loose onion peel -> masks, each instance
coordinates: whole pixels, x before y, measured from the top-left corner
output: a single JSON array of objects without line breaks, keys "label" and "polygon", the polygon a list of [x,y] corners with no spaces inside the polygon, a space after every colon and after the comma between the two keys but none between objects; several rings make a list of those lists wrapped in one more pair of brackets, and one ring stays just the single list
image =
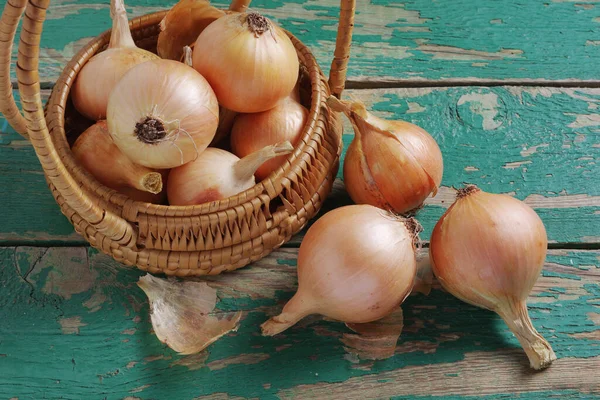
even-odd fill
[{"label": "loose onion peel", "polygon": [[203,282],[186,281],[180,282],[173,279],[161,279],[148,274],[139,279],[138,286],[145,292],[149,299],[151,320],[154,331],[159,340],[177,352],[184,355],[196,353],[201,351],[229,332],[237,330],[242,314],[241,312],[214,313],[214,309],[217,302],[217,291]]}]

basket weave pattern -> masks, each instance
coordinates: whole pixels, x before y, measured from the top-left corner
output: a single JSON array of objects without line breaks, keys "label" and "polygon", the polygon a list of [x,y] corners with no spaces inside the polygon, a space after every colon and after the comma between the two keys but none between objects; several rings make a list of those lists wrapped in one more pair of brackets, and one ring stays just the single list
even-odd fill
[{"label": "basket weave pattern", "polygon": [[[310,94],[310,113],[301,141],[286,163],[265,180],[246,191],[226,199],[195,206],[166,206],[137,202],[99,183],[77,163],[70,149],[66,133],[78,128],[72,122],[74,112],[69,105],[69,91],[81,67],[94,55],[108,46],[111,32],[106,32],[93,40],[70,61],[55,84],[45,114],[41,107],[38,67],[39,43],[48,0],[8,0],[0,25],[0,90],[3,94],[0,109],[17,132],[28,134],[43,167],[51,190],[62,211],[81,235],[94,247],[113,257],[118,261],[150,272],[181,276],[215,274],[242,267],[265,256],[291,238],[317,213],[330,190],[336,175],[341,147],[341,125],[339,119],[325,104],[331,88],[338,97],[344,87],[355,2],[343,0],[337,46],[329,83],[307,47],[290,34],[303,68],[302,89]],[[158,25],[166,13],[160,12],[133,19],[130,24],[134,39],[141,48],[155,50],[159,30]],[[17,74],[25,119],[21,116],[13,100],[10,79],[10,58],[16,25],[24,9],[25,13],[19,48]]]}]

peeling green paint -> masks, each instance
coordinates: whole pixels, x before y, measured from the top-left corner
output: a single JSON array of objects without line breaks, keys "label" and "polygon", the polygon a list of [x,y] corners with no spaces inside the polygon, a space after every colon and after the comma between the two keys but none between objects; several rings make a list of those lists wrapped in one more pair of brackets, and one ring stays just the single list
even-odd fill
[{"label": "peeling green paint", "polygon": [[[581,8],[574,2],[550,2],[542,0],[492,2],[474,9],[472,0],[458,0],[450,3],[421,0],[378,0],[357,6],[352,57],[350,61],[349,76],[354,79],[372,78],[403,79],[489,78],[498,79],[596,79],[599,75],[597,46],[589,45],[600,40],[598,29],[600,11],[599,7]],[[333,53],[339,6],[338,0],[253,0],[252,7],[263,12],[296,35],[314,52],[323,70],[328,71]],[[92,0],[79,0],[67,8],[65,3],[51,3],[41,45],[59,53],[73,54],[69,48],[72,42],[99,34],[110,26],[108,4]],[[126,3],[132,17],[165,8],[174,3],[155,0],[131,0]],[[67,61],[58,59],[56,52],[49,51],[42,65],[42,73],[53,82],[59,69]],[[228,2],[216,0],[215,5],[225,6]],[[569,45],[563,45],[568,37]]]},{"label": "peeling green paint", "polygon": [[[52,259],[59,260],[57,253],[92,270],[99,276],[87,292],[72,295],[67,301],[58,294],[43,294],[48,275],[38,274],[33,287],[18,276],[17,271],[24,277],[43,251],[35,248],[3,248],[0,253],[0,307],[3,323],[0,327],[0,353],[6,354],[0,366],[0,396],[8,397],[17,395],[21,398],[35,397],[41,387],[48,398],[71,396],[75,398],[102,395],[109,399],[120,399],[139,387],[141,398],[163,398],[176,393],[178,398],[187,399],[214,393],[226,393],[231,396],[275,398],[279,391],[301,385],[342,382],[348,379],[413,366],[459,362],[470,352],[491,352],[509,348],[520,349],[517,341],[500,318],[493,313],[463,303],[444,292],[435,289],[429,296],[418,295],[409,297],[404,306],[405,328],[398,345],[429,342],[433,351],[400,350],[396,356],[384,361],[355,363],[345,359],[345,352],[339,338],[346,328],[341,324],[310,317],[283,334],[270,338],[260,336],[258,325],[268,318],[265,310],[277,311],[293,292],[276,290],[274,297],[257,301],[243,296],[220,300],[228,304],[224,309],[248,310],[239,331],[228,335],[210,347],[208,356],[179,356],[160,343],[151,332],[146,299],[135,283],[142,272],[122,267],[96,251],[89,250],[87,259],[76,260],[71,249],[51,249]],[[587,293],[575,299],[538,303],[532,297],[529,309],[534,325],[551,342],[558,357],[592,357],[600,355],[600,341],[574,336],[599,329],[588,315],[600,310],[589,301],[600,299],[600,290],[595,283],[585,283]],[[553,255],[553,261],[576,274],[581,272],[579,265],[598,252],[573,251],[566,255]],[[209,373],[207,364],[241,355],[262,357],[260,363],[232,364]],[[63,335],[58,319],[79,317],[79,333]],[[93,313],[83,305],[99,293],[106,297]],[[521,394],[526,399],[544,396],[546,391]],[[43,360],[48,368],[34,368],[35,360]],[[49,263],[40,270],[61,268],[58,264]],[[556,391],[557,395],[574,395],[576,391]],[[520,359],[526,356],[517,350],[514,356]]]}]

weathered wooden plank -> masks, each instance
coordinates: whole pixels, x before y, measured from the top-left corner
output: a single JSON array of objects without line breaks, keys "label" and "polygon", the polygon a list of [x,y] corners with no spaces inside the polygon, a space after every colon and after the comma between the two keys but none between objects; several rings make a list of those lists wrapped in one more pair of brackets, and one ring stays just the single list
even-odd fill
[{"label": "weathered wooden plank", "polygon": [[600,362],[600,251],[550,251],[544,271],[528,302],[534,324],[553,346],[559,359],[549,370],[539,373],[529,372],[526,358],[517,341],[496,314],[461,303],[436,286],[429,296],[417,295],[409,297],[404,306],[405,328],[394,357],[385,361],[359,361],[346,354],[339,339],[346,330],[342,324],[309,317],[282,335],[266,339],[259,335],[259,324],[278,311],[296,288],[295,265],[297,249],[283,249],[248,268],[210,279],[221,299],[219,307],[224,310],[244,310],[244,315],[239,332],[228,335],[200,355],[179,356],[158,342],[151,331],[146,297],[135,284],[141,272],[122,267],[109,258],[89,248],[0,248],[0,398],[84,398],[206,398],[372,398],[462,398],[466,396],[495,399],[513,397],[535,399],[556,396],[563,398],[591,398],[600,396],[600,383],[596,375]]},{"label": "weathered wooden plank", "polygon": [[[433,80],[503,79],[530,80],[597,80],[600,73],[598,58],[600,8],[592,1],[505,0],[482,4],[467,0],[458,0],[450,2],[434,2],[427,0],[362,0],[357,3],[356,27],[349,75],[351,80],[362,82],[368,81],[387,82]],[[60,70],[72,56],[90,38],[110,27],[108,3],[95,0],[59,0],[51,3],[42,41],[42,78],[44,82],[54,82]],[[340,0],[253,0],[252,6],[277,20],[281,25],[295,34],[311,48],[324,70],[328,72],[334,48],[336,23]],[[136,16],[166,8],[175,1],[146,0],[128,0],[131,15]],[[215,4],[224,5],[229,2],[218,0]]]},{"label": "weathered wooden plank", "polygon": [[[453,199],[453,188],[467,182],[476,184],[488,191],[513,194],[533,206],[545,222],[551,242],[600,244],[600,186],[596,183],[600,172],[600,119],[596,113],[600,100],[600,89],[519,88],[515,87],[461,87],[453,88],[367,90],[350,91],[350,95],[361,99],[378,115],[386,118],[405,119],[424,127],[437,139],[444,155],[445,168],[441,191],[417,216],[426,229],[422,237],[426,241],[433,226]],[[0,195],[8,212],[0,212],[0,242],[6,244],[44,241],[52,245],[82,243],[52,199],[32,148],[4,124],[0,140]],[[327,209],[351,202],[339,181],[334,192],[325,204]],[[347,147],[353,136],[352,129],[346,124],[344,142]],[[300,235],[291,244],[299,243]]]}]

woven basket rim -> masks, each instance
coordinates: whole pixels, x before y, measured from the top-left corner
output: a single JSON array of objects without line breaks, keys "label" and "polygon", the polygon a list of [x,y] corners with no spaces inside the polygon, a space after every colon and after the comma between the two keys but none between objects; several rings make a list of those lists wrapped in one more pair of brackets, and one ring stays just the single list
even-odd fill
[{"label": "woven basket rim", "polygon": [[[102,51],[109,41],[111,30],[109,29],[89,41],[72,59],[63,70],[52,91],[48,104],[56,103],[58,111],[47,116],[55,149],[63,151],[62,157],[66,167],[70,164],[79,167],[79,170],[69,169],[76,179],[91,196],[104,198],[106,202],[118,207],[132,207],[141,212],[154,215],[164,215],[168,211],[177,213],[183,216],[208,215],[237,207],[250,206],[253,200],[262,196],[268,196],[269,200],[276,198],[279,191],[274,188],[283,185],[296,168],[302,168],[302,155],[313,149],[306,144],[315,138],[315,124],[322,107],[327,107],[322,96],[322,88],[329,94],[329,88],[323,73],[309,48],[288,31],[284,30],[291,40],[299,57],[301,66],[307,71],[307,77],[310,82],[311,100],[308,118],[301,137],[293,152],[288,155],[284,164],[271,173],[268,177],[246,190],[235,195],[220,200],[197,205],[179,206],[155,204],[134,200],[116,190],[107,187],[98,182],[95,177],[84,169],[75,158],[67,141],[65,130],[66,104],[70,95],[70,91],[79,71],[91,57]],[[144,29],[158,28],[156,21],[161,21],[168,11],[160,11],[135,18],[130,21],[130,27],[134,36]],[[138,42],[153,36],[137,39]],[[341,149],[336,149],[338,154]]]}]

